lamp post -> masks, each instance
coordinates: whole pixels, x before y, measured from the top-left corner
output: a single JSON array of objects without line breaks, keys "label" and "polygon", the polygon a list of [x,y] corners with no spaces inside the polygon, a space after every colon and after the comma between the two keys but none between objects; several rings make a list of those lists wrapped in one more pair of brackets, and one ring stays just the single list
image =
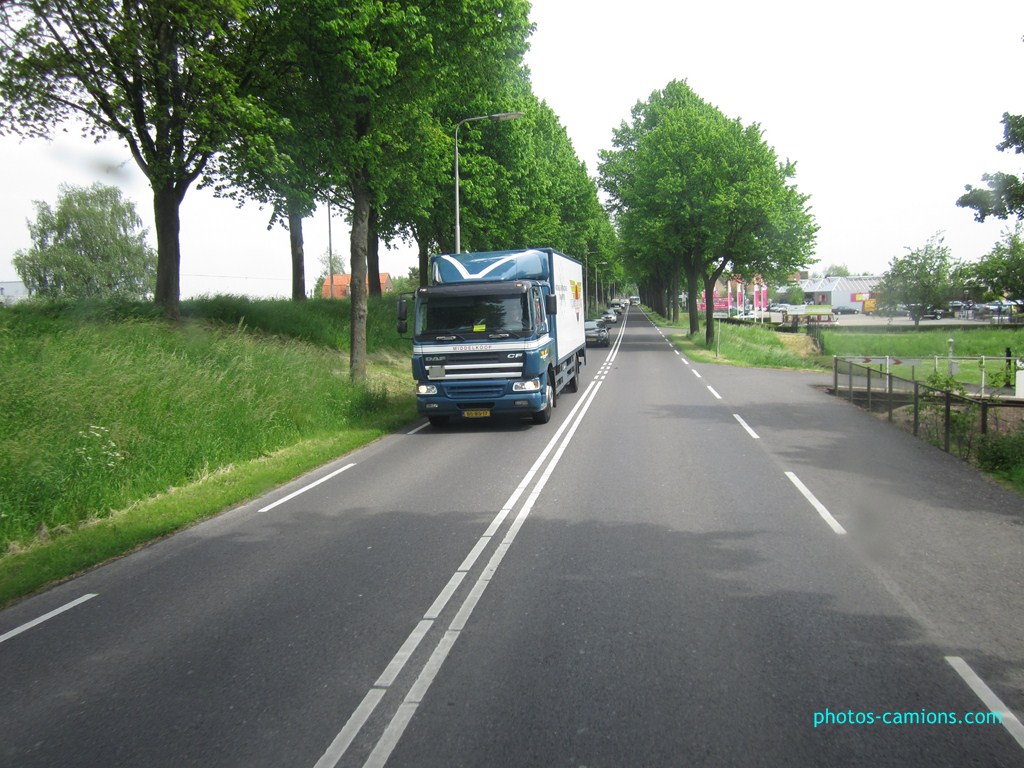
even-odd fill
[{"label": "lamp post", "polygon": [[461,253],[460,199],[459,159],[458,140],[459,129],[463,124],[474,121],[487,120],[494,122],[513,120],[522,117],[523,112],[504,112],[489,115],[468,117],[457,122],[454,131],[454,168],[455,190],[455,253]]}]

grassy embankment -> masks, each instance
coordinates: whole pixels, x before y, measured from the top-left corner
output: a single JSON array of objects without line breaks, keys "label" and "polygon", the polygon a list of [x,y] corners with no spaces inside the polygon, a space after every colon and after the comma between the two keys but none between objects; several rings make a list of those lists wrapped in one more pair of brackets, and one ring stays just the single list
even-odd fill
[{"label": "grassy embankment", "polygon": [[348,382],[348,302],[253,301],[235,296],[184,302],[182,323],[166,323],[148,304],[81,304],[21,305],[0,311],[0,407],[6,419],[0,442],[0,604],[141,545],[257,495],[379,437],[416,417],[408,365],[408,345],[394,333],[394,299],[372,302],[368,331],[371,362],[368,388],[355,388]]},{"label": "grassy embankment", "polygon": [[[806,334],[779,333],[770,326],[722,323],[719,328],[720,344],[719,351],[705,347],[703,333],[691,336],[682,333],[670,336],[673,343],[695,361],[755,367],[814,370],[831,369],[832,356],[890,357],[924,362],[916,365],[891,365],[892,373],[910,378],[928,379],[936,367],[928,360],[940,357],[940,371],[944,371],[941,359],[948,352],[948,339],[953,338],[955,355],[998,358],[1008,346],[1016,357],[1024,354],[1024,331],[1011,328],[960,328],[898,329],[880,328],[876,331],[832,329],[822,332],[823,350],[818,350]],[[982,469],[1024,493],[1024,429],[987,435],[979,440],[978,450],[972,458]],[[991,388],[1006,382],[1006,368],[1001,360],[991,360],[987,366],[987,383]],[[962,383],[980,384],[981,372],[977,364],[962,363],[956,380]],[[686,320],[674,325],[647,310],[660,326],[687,328]]]},{"label": "grassy embankment", "polygon": [[699,334],[691,335],[685,332],[688,328],[688,320],[684,315],[678,323],[672,323],[651,310],[646,309],[651,318],[662,327],[679,328],[681,332],[670,336],[671,342],[694,361],[752,367],[819,371],[831,367],[831,360],[820,355],[809,337],[804,334],[779,333],[770,325],[719,323],[716,329],[718,336],[715,346],[709,349],[705,344],[703,325]]}]

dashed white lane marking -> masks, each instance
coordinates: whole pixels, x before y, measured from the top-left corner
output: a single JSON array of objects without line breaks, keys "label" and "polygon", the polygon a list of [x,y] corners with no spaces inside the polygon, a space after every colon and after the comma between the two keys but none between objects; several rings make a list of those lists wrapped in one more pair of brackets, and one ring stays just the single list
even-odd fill
[{"label": "dashed white lane marking", "polygon": [[1001,717],[1003,726],[1023,749],[1024,747],[1024,724],[987,685],[961,657],[947,656],[946,660],[992,713],[998,713]]},{"label": "dashed white lane marking", "polygon": [[258,510],[261,513],[271,510],[280,505],[283,504],[357,465],[354,463],[349,464],[332,472],[325,476]]},{"label": "dashed white lane marking", "polygon": [[702,378],[701,374],[695,369],[691,369],[692,373],[698,378]]},{"label": "dashed white lane marking", "polygon": [[722,397],[711,385],[707,385],[707,388],[709,391],[716,399],[720,400],[723,398]]},{"label": "dashed white lane marking", "polygon": [[12,638],[48,620],[97,596],[95,592],[83,596],[45,614],[16,628],[11,630],[0,636],[0,643]]},{"label": "dashed white lane marking", "polygon": [[788,471],[784,473],[799,491],[818,512],[819,514],[832,529],[836,534],[843,535],[847,533],[843,527],[831,514],[828,510],[811,492],[804,484],[793,472]]},{"label": "dashed white lane marking", "polygon": [[760,439],[758,434],[751,428],[739,414],[733,414],[734,417],[747,433],[754,439]]}]

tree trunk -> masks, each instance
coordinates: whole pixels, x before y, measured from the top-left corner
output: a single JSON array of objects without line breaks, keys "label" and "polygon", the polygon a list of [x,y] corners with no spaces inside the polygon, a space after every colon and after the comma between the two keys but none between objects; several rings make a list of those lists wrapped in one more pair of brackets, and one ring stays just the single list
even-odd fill
[{"label": "tree trunk", "polygon": [[687,305],[689,320],[689,333],[692,335],[699,332],[699,307],[700,285],[700,277],[696,270],[691,269],[686,272],[688,298]]},{"label": "tree trunk", "polygon": [[352,208],[351,241],[351,309],[350,345],[350,376],[353,383],[360,386],[366,384],[367,372],[366,326],[367,318],[367,260],[370,196],[364,177],[358,176],[351,181]]},{"label": "tree trunk", "polygon": [[706,299],[706,327],[705,331],[707,348],[709,348],[714,344],[715,338],[714,311],[714,304],[713,295],[715,286],[728,263],[729,258],[723,258],[719,264],[711,274],[704,277],[704,283]]},{"label": "tree trunk", "polygon": [[157,244],[157,275],[155,295],[155,303],[163,308],[165,315],[172,319],[179,319],[180,287],[180,207],[181,197],[170,181],[159,187],[154,186],[154,207]]},{"label": "tree trunk", "polygon": [[379,246],[378,223],[379,216],[376,205],[371,205],[368,214],[367,270],[369,294],[371,296],[380,297],[382,293],[381,287],[379,263]]},{"label": "tree trunk", "polygon": [[298,205],[289,199],[287,203],[288,209],[288,225],[291,257],[292,275],[292,301],[302,301],[306,299],[304,273],[304,249],[302,225],[302,216]]},{"label": "tree trunk", "polygon": [[420,287],[427,287],[429,280],[429,243],[425,237],[417,237],[418,250],[419,278]]}]

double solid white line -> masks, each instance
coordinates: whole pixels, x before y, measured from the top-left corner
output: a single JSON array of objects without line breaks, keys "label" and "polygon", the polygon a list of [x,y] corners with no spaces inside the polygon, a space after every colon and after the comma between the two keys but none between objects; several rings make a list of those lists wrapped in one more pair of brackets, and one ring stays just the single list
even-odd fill
[{"label": "double solid white line", "polygon": [[[467,594],[384,730],[364,764],[364,768],[385,765],[467,623],[472,613],[523,525],[593,402],[605,379],[603,374],[589,384],[572,410],[480,538],[474,545],[403,644],[316,764],[314,768],[333,768],[340,761],[422,642],[426,637],[481,555],[486,551],[502,525],[529,490],[515,518]],[[606,374],[617,355],[624,337],[625,317],[616,341],[600,371]]]}]

